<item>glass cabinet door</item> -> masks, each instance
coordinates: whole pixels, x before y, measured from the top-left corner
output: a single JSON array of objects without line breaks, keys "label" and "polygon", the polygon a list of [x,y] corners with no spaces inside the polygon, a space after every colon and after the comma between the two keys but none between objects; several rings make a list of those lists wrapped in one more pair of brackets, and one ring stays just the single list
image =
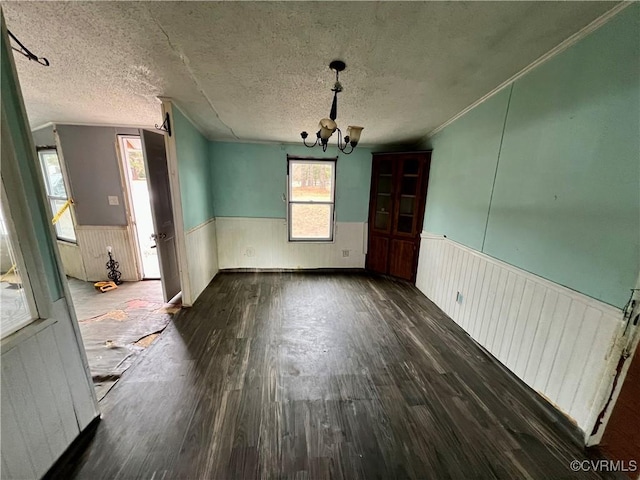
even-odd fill
[{"label": "glass cabinet door", "polygon": [[391,228],[391,219],[393,211],[393,165],[391,160],[385,159],[380,159],[375,166],[376,170],[374,174],[375,201],[375,205],[373,223],[373,228],[378,231],[389,232]]},{"label": "glass cabinet door", "polygon": [[418,209],[418,200],[420,192],[420,177],[421,163],[419,159],[415,158],[405,158],[399,166],[399,183],[397,191],[397,215],[394,229],[394,233],[401,234],[411,235],[415,234],[416,216]]}]

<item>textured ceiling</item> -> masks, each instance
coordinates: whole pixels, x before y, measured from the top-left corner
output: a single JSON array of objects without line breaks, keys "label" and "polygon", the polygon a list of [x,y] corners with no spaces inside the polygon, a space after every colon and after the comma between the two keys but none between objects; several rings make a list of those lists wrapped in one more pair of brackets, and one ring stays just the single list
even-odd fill
[{"label": "textured ceiling", "polygon": [[8,28],[35,54],[47,57],[52,65],[46,69],[17,55],[16,61],[31,125],[36,126],[49,122],[151,125],[160,121],[159,95],[173,98],[211,139],[297,142],[301,130],[315,131],[319,119],[329,114],[333,76],[327,65],[334,57],[346,60],[347,68],[340,78],[345,90],[339,97],[338,123],[342,128],[349,124],[365,126],[361,142],[369,145],[409,141],[422,137],[612,7],[610,2],[322,2],[2,2]]}]

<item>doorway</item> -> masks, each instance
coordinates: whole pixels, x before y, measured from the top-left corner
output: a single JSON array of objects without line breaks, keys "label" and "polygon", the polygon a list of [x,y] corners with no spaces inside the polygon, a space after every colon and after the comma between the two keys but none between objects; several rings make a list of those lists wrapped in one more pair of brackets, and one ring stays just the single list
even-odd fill
[{"label": "doorway", "polygon": [[138,253],[142,270],[142,279],[159,279],[161,275],[157,249],[154,234],[154,226],[151,205],[151,198],[147,178],[147,173],[143,153],[141,137],[132,135],[118,135],[118,141],[120,152],[120,157],[122,162],[126,188],[129,199],[131,221],[134,228]]}]

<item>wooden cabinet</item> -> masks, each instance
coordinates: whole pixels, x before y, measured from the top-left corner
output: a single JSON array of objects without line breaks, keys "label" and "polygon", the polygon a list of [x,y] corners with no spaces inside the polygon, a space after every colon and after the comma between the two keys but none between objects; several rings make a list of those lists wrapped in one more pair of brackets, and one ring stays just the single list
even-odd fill
[{"label": "wooden cabinet", "polygon": [[368,248],[366,260],[366,268],[371,271],[390,275],[415,282],[420,238],[422,229],[431,152],[413,152],[411,153],[387,153],[373,154],[372,177],[371,183],[369,213]]}]

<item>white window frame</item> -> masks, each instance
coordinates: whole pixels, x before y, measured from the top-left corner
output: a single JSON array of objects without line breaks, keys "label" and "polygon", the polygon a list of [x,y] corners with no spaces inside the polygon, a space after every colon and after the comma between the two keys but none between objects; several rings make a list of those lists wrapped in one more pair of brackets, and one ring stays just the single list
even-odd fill
[{"label": "white window frame", "polygon": [[[288,241],[295,243],[333,243],[335,236],[335,198],[337,171],[337,157],[325,158],[304,158],[291,156],[287,156],[287,217]],[[322,164],[324,163],[330,163],[332,167],[331,201],[296,201],[292,200],[292,189],[291,166],[294,164]],[[292,235],[292,204],[331,205],[330,236],[323,238],[294,238]]]},{"label": "white window frame", "polygon": [[[46,147],[44,148],[37,148],[37,154],[44,181],[45,192],[52,216],[56,215],[58,209],[53,207],[54,201],[68,201],[70,197],[69,188],[61,158],[56,147]],[[50,183],[50,179],[48,175],[42,154],[46,154],[49,153],[54,153],[58,159],[58,163],[61,171],[61,176],[64,186],[67,197],[63,197],[49,194],[52,188]],[[54,225],[57,240],[73,244],[77,244],[77,237],[75,220],[71,205],[68,209],[74,231],[74,238],[65,237],[58,232],[57,225]]]}]

